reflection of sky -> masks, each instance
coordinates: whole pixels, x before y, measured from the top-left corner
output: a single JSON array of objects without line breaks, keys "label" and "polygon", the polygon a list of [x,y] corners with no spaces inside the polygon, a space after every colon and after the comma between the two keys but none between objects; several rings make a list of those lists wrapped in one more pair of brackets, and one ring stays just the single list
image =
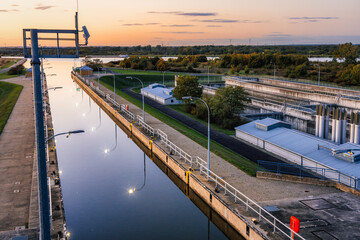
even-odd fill
[{"label": "reflection of sky", "polygon": [[[58,74],[48,78],[48,87],[60,86],[64,88],[54,91],[49,90],[55,133],[77,129],[84,129],[87,133],[72,135],[68,138],[62,137],[57,137],[57,151],[61,173],[61,179],[67,223],[72,239],[183,239],[191,235],[190,239],[207,239],[207,219],[201,212],[171,181],[150,159],[146,156],[146,185],[142,190],[130,195],[127,190],[134,187],[138,188],[142,185],[144,178],[144,154],[127,136],[119,127],[117,130],[118,144],[116,149],[110,153],[104,155],[104,149],[113,147],[115,143],[114,123],[103,111],[101,115],[101,126],[94,132],[90,129],[99,125],[99,107],[91,100],[91,112],[89,106],[89,97],[82,90],[78,91],[70,76],[70,70],[73,65],[71,61],[50,62],[53,67],[49,72]],[[224,235],[211,223],[211,239],[227,239]],[[84,111],[88,113],[83,116]]]}]

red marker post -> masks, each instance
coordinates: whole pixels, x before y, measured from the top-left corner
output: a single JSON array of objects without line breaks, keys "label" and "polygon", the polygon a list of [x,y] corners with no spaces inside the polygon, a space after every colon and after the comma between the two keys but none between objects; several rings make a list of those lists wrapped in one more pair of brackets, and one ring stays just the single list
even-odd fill
[{"label": "red marker post", "polygon": [[294,240],[294,232],[298,233],[300,228],[300,223],[299,219],[293,216],[291,216],[290,221],[290,226],[291,230],[295,231],[290,233],[292,234],[292,237]]}]

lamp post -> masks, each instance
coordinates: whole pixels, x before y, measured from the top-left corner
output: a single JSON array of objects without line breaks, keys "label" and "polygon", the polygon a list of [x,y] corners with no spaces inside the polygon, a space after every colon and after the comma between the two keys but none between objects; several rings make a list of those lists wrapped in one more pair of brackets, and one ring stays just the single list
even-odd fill
[{"label": "lamp post", "polygon": [[275,81],[276,68],[275,62],[274,64],[274,79]]},{"label": "lamp post", "polygon": [[208,67],[208,84],[210,84],[209,75],[210,64]]},{"label": "lamp post", "polygon": [[116,92],[115,83],[116,79],[115,74],[113,74],[114,88],[114,100],[116,104]]},{"label": "lamp post", "polygon": [[[142,98],[143,112],[143,120],[145,123],[145,118],[144,103],[144,91],[140,91],[142,92]],[[129,76],[125,78],[132,79],[136,79],[141,82],[142,86],[142,88],[144,88],[144,84],[143,83],[139,78],[135,77],[134,77]]]},{"label": "lamp post", "polygon": [[201,98],[188,96],[189,97],[183,97],[182,99],[186,100],[190,100],[197,99],[201,101],[206,105],[208,112],[208,161],[207,165],[208,169],[208,174],[207,178],[209,179],[210,173],[210,110],[208,104],[202,99]]},{"label": "lamp post", "polygon": [[144,154],[144,174],[143,183],[141,187],[137,189],[135,188],[130,188],[128,191],[129,194],[132,194],[136,192],[134,191],[139,191],[143,189],[145,187],[146,181],[146,161],[145,152]]},{"label": "lamp post", "polygon": [[45,140],[45,144],[46,143],[53,138],[57,136],[63,135],[67,135],[68,138],[71,134],[77,134],[86,132],[83,130],[73,130],[75,131],[70,131],[56,134],[52,136]]},{"label": "lamp post", "polygon": [[163,71],[163,85],[165,85],[164,76],[165,71]]}]

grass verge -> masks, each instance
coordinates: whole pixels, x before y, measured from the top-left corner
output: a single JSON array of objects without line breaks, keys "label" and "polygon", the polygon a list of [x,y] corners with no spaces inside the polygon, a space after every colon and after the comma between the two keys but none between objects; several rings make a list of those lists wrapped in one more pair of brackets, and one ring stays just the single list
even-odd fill
[{"label": "grass verge", "polygon": [[[207,137],[192,129],[183,124],[175,119],[170,117],[151,107],[147,105],[145,107],[145,111],[154,117],[178,131],[182,134],[188,137],[207,149]],[[211,140],[211,151],[217,155],[235,166],[250,175],[255,177],[257,169],[257,165],[248,159],[215,142]],[[142,109],[142,102],[128,95],[117,88],[116,91],[117,94],[138,107]],[[113,83],[111,79],[102,78],[101,82],[103,86],[112,91],[113,91]]]},{"label": "grass verge", "polygon": [[2,66],[1,65],[0,69],[4,69],[9,67],[13,65],[15,62],[16,61],[10,61],[8,62]]},{"label": "grass verge", "polygon": [[1,134],[13,109],[18,98],[23,88],[23,86],[15,84],[4,82],[0,82],[0,134]]},{"label": "grass verge", "polygon": [[0,80],[8,79],[11,78],[18,77],[18,75],[8,75],[6,71],[5,73],[1,73],[0,76]]}]

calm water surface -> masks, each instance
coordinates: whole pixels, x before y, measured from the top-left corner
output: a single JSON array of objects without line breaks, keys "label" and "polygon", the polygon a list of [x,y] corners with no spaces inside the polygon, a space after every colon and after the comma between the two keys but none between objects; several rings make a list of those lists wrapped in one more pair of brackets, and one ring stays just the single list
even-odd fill
[{"label": "calm water surface", "polygon": [[[64,87],[50,92],[50,101],[55,133],[79,129],[83,129],[87,132],[83,134],[72,135],[68,138],[61,136],[56,139],[59,167],[62,172],[61,176],[62,190],[68,229],[71,234],[71,239],[215,239],[227,239],[227,238],[181,190],[154,162],[147,157],[144,153],[82,90],[77,88],[70,76],[71,67],[75,64],[71,61],[45,61],[46,74],[57,74],[48,78],[48,87]],[[134,188],[134,192],[130,195],[129,190]]]}]

